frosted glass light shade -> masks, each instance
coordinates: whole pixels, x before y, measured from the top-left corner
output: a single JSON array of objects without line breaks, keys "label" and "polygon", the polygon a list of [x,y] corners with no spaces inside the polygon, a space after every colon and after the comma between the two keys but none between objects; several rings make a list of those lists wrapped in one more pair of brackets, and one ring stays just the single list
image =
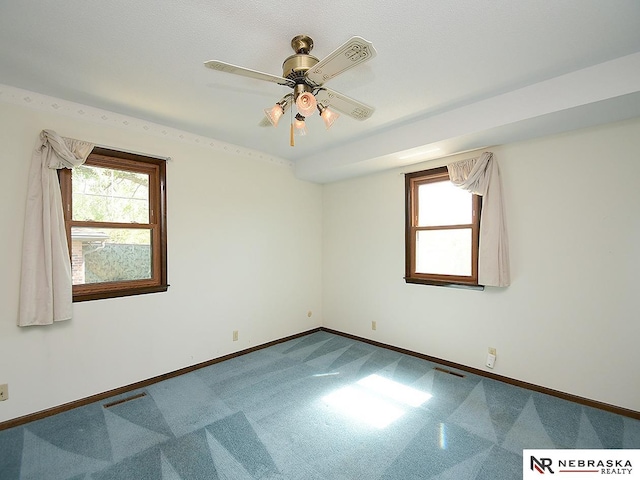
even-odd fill
[{"label": "frosted glass light shade", "polygon": [[323,108],[320,115],[324,122],[327,130],[331,128],[331,127],[335,121],[340,115],[337,113],[333,111],[328,108]]},{"label": "frosted glass light shade", "polygon": [[309,116],[313,114],[317,107],[317,103],[315,98],[313,94],[309,92],[305,92],[300,94],[296,100],[296,104],[298,111],[301,115],[305,117]]},{"label": "frosted glass light shade", "polygon": [[279,120],[284,114],[284,110],[282,106],[277,102],[273,107],[265,109],[264,112],[266,116],[274,127],[277,127]]},{"label": "frosted glass light shade", "polygon": [[298,113],[295,117],[293,125],[294,125],[294,130],[296,135],[298,135],[303,136],[307,134],[306,124],[305,122],[305,118],[303,117],[299,114]]}]

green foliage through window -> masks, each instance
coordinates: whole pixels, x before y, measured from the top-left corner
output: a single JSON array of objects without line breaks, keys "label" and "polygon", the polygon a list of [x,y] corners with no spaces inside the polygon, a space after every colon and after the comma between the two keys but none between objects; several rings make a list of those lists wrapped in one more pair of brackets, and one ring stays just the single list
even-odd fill
[{"label": "green foliage through window", "polygon": [[74,301],[80,301],[162,291],[167,290],[166,253],[166,200],[165,187],[166,169],[164,161],[127,153],[103,149],[94,149],[83,166],[61,172],[60,176],[65,212],[65,218],[71,259]]}]

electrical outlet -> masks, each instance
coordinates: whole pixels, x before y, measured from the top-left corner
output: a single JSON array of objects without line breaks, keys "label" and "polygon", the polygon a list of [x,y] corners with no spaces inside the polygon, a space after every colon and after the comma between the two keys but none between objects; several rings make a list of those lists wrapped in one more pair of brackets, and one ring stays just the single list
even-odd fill
[{"label": "electrical outlet", "polygon": [[4,384],[0,385],[0,401],[3,401],[8,399],[8,384]]},{"label": "electrical outlet", "polygon": [[233,341],[238,341],[238,331],[236,330],[234,331],[233,332]]},{"label": "electrical outlet", "polygon": [[490,353],[487,355],[486,366],[489,368],[493,369],[495,364],[496,358],[496,356]]},{"label": "electrical outlet", "polygon": [[371,324],[371,329],[373,330],[377,330],[377,323],[376,321],[372,321]]},{"label": "electrical outlet", "polygon": [[488,352],[487,359],[485,365],[489,368],[493,369],[495,364],[497,353],[496,348],[492,347],[488,347]]}]

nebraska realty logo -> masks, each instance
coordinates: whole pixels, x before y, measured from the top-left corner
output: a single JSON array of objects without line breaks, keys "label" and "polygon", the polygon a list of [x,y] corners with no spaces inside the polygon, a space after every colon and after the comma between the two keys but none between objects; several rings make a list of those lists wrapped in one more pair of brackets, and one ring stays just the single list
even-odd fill
[{"label": "nebraska realty logo", "polygon": [[556,478],[570,478],[574,480],[591,479],[603,477],[633,479],[640,479],[640,450],[627,449],[623,450],[609,450],[603,449],[547,450],[523,450],[523,480],[541,479],[540,475],[552,475]]}]

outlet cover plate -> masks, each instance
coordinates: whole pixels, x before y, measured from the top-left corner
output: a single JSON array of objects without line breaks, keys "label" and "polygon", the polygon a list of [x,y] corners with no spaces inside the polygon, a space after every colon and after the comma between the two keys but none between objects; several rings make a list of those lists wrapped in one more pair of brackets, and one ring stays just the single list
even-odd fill
[{"label": "outlet cover plate", "polygon": [[489,368],[493,369],[495,365],[496,357],[496,356],[492,354],[488,354],[487,357],[486,366]]}]

